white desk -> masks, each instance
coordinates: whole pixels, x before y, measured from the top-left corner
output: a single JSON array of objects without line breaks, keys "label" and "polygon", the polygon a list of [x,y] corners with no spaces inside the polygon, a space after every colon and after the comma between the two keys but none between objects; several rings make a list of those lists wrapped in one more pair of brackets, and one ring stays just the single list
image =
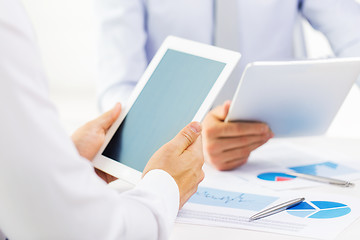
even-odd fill
[{"label": "white desk", "polygon": [[[285,239],[283,240],[308,239],[306,238],[294,237],[292,236],[246,230],[227,228],[213,227],[194,225],[176,223],[170,238],[172,240],[182,240],[184,239],[189,240],[193,239],[200,240],[204,239],[208,240],[229,239],[239,239],[248,240],[253,239],[280,240]],[[324,138],[311,138],[293,139],[285,140],[292,143],[299,144],[302,146],[315,147],[320,150],[323,151],[339,152],[343,154],[359,160],[358,164],[360,165],[360,139],[344,139],[328,138],[322,137]],[[338,194],[345,194],[360,197],[360,180],[357,180],[355,188],[344,188],[332,186],[324,184],[323,186],[309,189],[309,191],[313,191],[325,193]],[[337,239],[358,240],[360,239],[360,219],[359,219],[342,233],[338,237]]]}]

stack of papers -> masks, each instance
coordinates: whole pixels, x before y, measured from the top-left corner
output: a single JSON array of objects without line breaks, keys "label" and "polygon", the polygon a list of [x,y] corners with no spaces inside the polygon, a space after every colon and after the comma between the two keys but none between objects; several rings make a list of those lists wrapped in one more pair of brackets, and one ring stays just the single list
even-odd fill
[{"label": "stack of papers", "polygon": [[[328,156],[314,152],[310,152],[295,145],[276,142],[267,145],[253,154],[246,165],[230,172],[220,172],[205,166],[206,178],[178,215],[177,222],[182,223],[245,229],[320,239],[333,239],[352,223],[360,217],[360,199],[344,195],[332,194],[319,194],[316,187],[323,184],[298,178],[285,174],[290,171],[347,180],[353,180],[360,179],[360,170],[344,163],[352,160],[332,154]],[[296,206],[279,213],[254,221],[248,220],[251,216],[265,209],[292,199],[305,197],[305,201]]]}]

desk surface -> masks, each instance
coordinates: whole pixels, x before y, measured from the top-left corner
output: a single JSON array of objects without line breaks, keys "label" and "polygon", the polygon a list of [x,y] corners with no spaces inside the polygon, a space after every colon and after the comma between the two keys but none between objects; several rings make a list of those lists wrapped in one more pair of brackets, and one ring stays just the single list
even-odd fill
[{"label": "desk surface", "polygon": [[[271,233],[248,230],[202,226],[197,225],[183,224],[176,223],[170,238],[172,240],[181,240],[185,239],[189,240],[194,239],[200,240],[201,239],[213,240],[224,239],[244,239],[248,240],[253,239],[282,240],[281,239],[288,240],[309,239],[307,238],[290,236]],[[314,138],[284,139],[280,141],[288,141],[305,147],[314,148],[318,150],[327,152],[330,151],[340,153],[355,159],[358,159],[360,164],[360,139],[351,139],[329,138],[321,137],[319,138]],[[360,180],[357,180],[355,188],[350,189],[331,186],[325,184],[319,187],[310,189],[316,189],[316,192],[336,194],[349,195],[360,197]],[[336,238],[341,239],[356,240],[360,239],[360,219],[359,219],[349,227]]]}]

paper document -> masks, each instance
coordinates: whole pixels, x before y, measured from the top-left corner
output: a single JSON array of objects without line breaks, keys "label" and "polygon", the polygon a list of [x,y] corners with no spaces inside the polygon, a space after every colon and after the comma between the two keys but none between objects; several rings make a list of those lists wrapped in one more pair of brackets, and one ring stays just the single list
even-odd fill
[{"label": "paper document", "polygon": [[[347,197],[323,195],[318,195],[300,191],[296,191],[296,196],[292,196],[276,195],[272,196],[266,195],[228,191],[213,188],[203,187],[199,187],[197,192],[192,196],[179,213],[176,222],[203,225],[256,230],[283,234],[321,239],[333,239],[360,216],[360,199]],[[294,207],[284,211],[265,218],[249,222],[249,218],[256,213],[264,209],[289,200],[295,197],[306,197],[305,201]]]},{"label": "paper document", "polygon": [[360,170],[344,163],[346,160],[343,155],[342,157],[338,156],[318,155],[314,153],[305,151],[304,149],[299,148],[295,145],[287,144],[270,143],[252,154],[249,159],[248,163],[241,167],[231,171],[233,175],[251,183],[277,190],[293,189],[317,186],[323,184],[315,181],[306,180],[301,178],[290,175],[293,172],[308,174],[319,176],[339,179],[348,181],[360,179]]}]

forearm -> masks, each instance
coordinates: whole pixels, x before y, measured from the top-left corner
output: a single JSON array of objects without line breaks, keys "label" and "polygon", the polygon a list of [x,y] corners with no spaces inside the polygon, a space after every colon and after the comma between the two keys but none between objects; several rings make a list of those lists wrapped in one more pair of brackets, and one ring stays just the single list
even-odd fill
[{"label": "forearm", "polygon": [[[64,177],[64,172],[60,174],[53,172],[42,177],[36,176],[29,178],[25,176],[17,181],[9,178],[9,174],[15,177],[10,168],[6,168],[7,174],[2,171],[0,190],[6,189],[6,194],[0,198],[0,225],[5,234],[11,239],[102,239],[106,240],[119,239],[167,239],[179,207],[179,195],[176,183],[167,173],[154,171],[148,173],[136,188],[121,194],[110,189],[92,173],[92,166],[81,170],[77,167],[65,171],[71,173]],[[12,180],[13,184],[5,184]],[[30,168],[28,172],[33,172]]]}]

